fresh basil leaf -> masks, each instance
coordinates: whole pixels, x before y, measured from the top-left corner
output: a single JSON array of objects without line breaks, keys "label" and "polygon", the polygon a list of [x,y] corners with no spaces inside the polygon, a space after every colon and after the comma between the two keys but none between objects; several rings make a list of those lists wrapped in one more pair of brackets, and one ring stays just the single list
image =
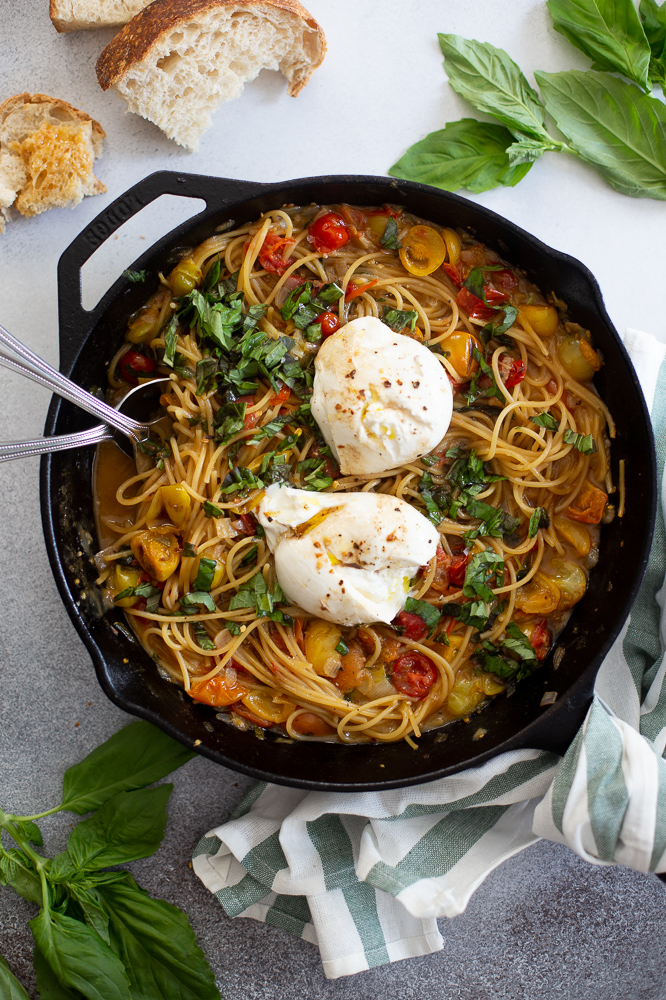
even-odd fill
[{"label": "fresh basil leaf", "polygon": [[23,821],[17,821],[16,824],[20,829],[26,838],[32,843],[37,846],[43,846],[43,839],[40,829],[36,823],[28,820]]},{"label": "fresh basil leaf", "polygon": [[[144,1000],[221,1000],[212,972],[200,948],[185,914],[167,902],[151,898],[128,874],[125,879],[100,889],[100,897],[109,916],[109,925],[112,947],[120,956],[130,976],[130,996]],[[104,996],[104,1000],[111,1000],[111,994]]]},{"label": "fresh basil leaf", "polygon": [[172,327],[165,334],[165,346],[162,363],[173,368],[175,359],[177,342],[178,337],[177,330],[177,322],[172,319]]},{"label": "fresh basil leaf", "polygon": [[190,542],[186,541],[183,546],[182,554],[183,558],[194,558],[197,554],[197,550],[196,546],[192,545]]},{"label": "fresh basil leaf", "polygon": [[221,269],[221,259],[219,255],[210,267],[205,276],[203,284],[203,291],[209,291],[218,284]]},{"label": "fresh basil leaf", "polygon": [[[473,356],[479,366],[477,371],[471,381],[469,390],[466,394],[467,403],[471,406],[477,399],[483,399],[492,397],[496,398],[504,405],[506,401],[504,395],[496,382],[493,370],[487,363],[478,348],[473,347]],[[480,380],[484,375],[489,379],[491,384],[485,388],[478,388],[478,384]]]},{"label": "fresh basil leaf", "polygon": [[414,310],[400,310],[393,308],[384,307],[384,311],[383,322],[396,332],[399,332],[407,326],[409,326],[411,331],[414,331],[418,317],[418,313]]},{"label": "fresh basil leaf", "polygon": [[633,0],[548,0],[547,7],[553,19],[553,27],[593,62],[593,68],[622,74],[649,92],[648,71],[650,56],[650,48]]},{"label": "fresh basil leaf", "polygon": [[228,619],[226,622],[226,627],[230,634],[234,636],[241,634],[241,626],[237,623]]},{"label": "fresh basil leaf", "polygon": [[29,996],[18,980],[12,973],[6,960],[0,955],[0,996],[5,1000],[30,1000]]},{"label": "fresh basil leaf", "polygon": [[282,319],[286,321],[292,318],[298,309],[300,305],[304,305],[309,304],[311,296],[313,285],[311,281],[308,281],[296,287],[288,296],[281,308],[281,313]]},{"label": "fresh basil leaf", "polygon": [[210,591],[217,566],[217,560],[201,557],[199,564],[198,573],[193,585],[194,591]]},{"label": "fresh basil leaf", "polygon": [[203,506],[204,515],[208,518],[213,517],[221,517],[225,516],[225,511],[210,501],[204,501]]},{"label": "fresh basil leaf", "polygon": [[152,855],[159,847],[163,838],[166,821],[166,804],[173,788],[169,783],[155,788],[121,792],[109,799],[89,818],[78,823],[70,834],[67,850],[77,873],[122,864]]},{"label": "fresh basil leaf", "polygon": [[0,884],[9,885],[27,901],[42,905],[42,894],[41,881],[33,865],[22,851],[15,849],[10,849],[0,854]]},{"label": "fresh basil leaf", "polygon": [[283,624],[292,621],[282,611],[276,608],[276,604],[285,601],[285,597],[278,582],[269,588],[262,573],[258,571],[251,579],[242,584],[230,600],[229,611],[250,607],[255,610],[258,617],[267,617],[273,621]]},{"label": "fresh basil leaf", "polygon": [[343,656],[349,654],[349,647],[345,641],[342,637],[335,648],[338,653]]},{"label": "fresh basil leaf", "polygon": [[145,282],[148,272],[146,270],[134,271],[136,270],[127,269],[122,272],[122,277],[125,277],[131,284]]},{"label": "fresh basil leaf", "polygon": [[180,606],[184,608],[191,608],[197,606],[201,606],[210,612],[214,612],[216,608],[214,600],[209,593],[202,591],[194,591],[188,593],[179,600]]},{"label": "fresh basil leaf", "polygon": [[398,235],[398,231],[396,219],[392,216],[389,216],[384,232],[380,240],[380,244],[384,247],[388,249],[396,250],[400,249],[402,245],[399,240]]},{"label": "fresh basil leaf", "polygon": [[305,340],[311,343],[316,343],[321,339],[322,331],[321,323],[315,323],[306,327],[304,331],[304,336]]},{"label": "fresh basil leaf", "polygon": [[660,101],[640,93],[631,85],[611,75],[589,71],[585,73],[572,70],[553,74],[537,72],[536,76],[547,108],[574,149],[582,159],[596,166],[611,185],[626,195],[666,200],[666,106]]},{"label": "fresh basil leaf", "polygon": [[441,606],[441,611],[442,617],[451,617],[462,622],[465,625],[470,625],[475,628],[480,632],[485,630],[491,623],[491,609],[489,603],[480,601],[462,604],[457,604],[452,602],[446,603]]},{"label": "fresh basil leaf", "polygon": [[197,362],[196,369],[196,374],[197,384],[196,395],[201,396],[215,388],[216,384],[216,377],[218,369],[218,362],[215,357],[207,356]]},{"label": "fresh basil leaf", "polygon": [[191,629],[195,637],[200,648],[210,651],[215,650],[216,646],[210,637],[203,623],[201,622],[196,622],[191,624]]},{"label": "fresh basil leaf", "polygon": [[550,525],[550,519],[545,508],[537,507],[530,516],[528,531],[528,537],[532,538],[536,536],[537,532],[541,527],[548,528]]},{"label": "fresh basil leaf", "polygon": [[456,35],[439,34],[438,39],[445,58],[445,71],[454,90],[479,110],[496,118],[509,129],[511,133],[519,139],[526,135],[552,145],[553,149],[561,148],[562,144],[555,141],[544,128],[545,113],[537,93],[528,83],[522,72],[505,51],[490,44],[466,39]]},{"label": "fresh basil leaf", "polygon": [[425,601],[407,597],[404,607],[405,612],[416,615],[422,619],[428,630],[428,638],[432,635],[440,621],[441,615],[439,610],[431,604]]},{"label": "fresh basil leaf", "polygon": [[510,621],[505,630],[506,634],[502,644],[507,649],[508,649],[523,660],[536,661],[537,657],[536,651],[527,637],[522,631],[516,623]]},{"label": "fresh basil leaf", "polygon": [[664,90],[666,83],[666,3],[658,5],[655,0],[641,0],[639,7],[639,12],[643,23],[643,27],[651,50],[651,56],[648,74],[649,80],[660,85]]},{"label": "fresh basil leaf", "polygon": [[107,800],[120,792],[141,788],[161,779],[184,764],[196,755],[148,722],[139,721],[123,728],[89,754],[84,760],[68,769],[63,777],[63,800],[61,808],[82,815],[99,807]]},{"label": "fresh basil leaf", "polygon": [[[498,324],[491,326],[490,332],[493,337],[498,338],[507,332],[513,325],[518,315],[518,309],[514,306],[508,305],[504,307],[504,319]],[[506,342],[511,343],[510,337]],[[483,330],[487,330],[486,326]]]},{"label": "fresh basil leaf", "polygon": [[110,939],[108,927],[109,923],[108,916],[102,905],[96,888],[85,888],[80,884],[74,882],[68,886],[68,891],[78,904],[80,908],[86,924],[96,931],[106,944],[110,944]]},{"label": "fresh basil leaf", "polygon": [[495,600],[495,596],[487,584],[495,577],[495,586],[500,586],[503,581],[504,567],[504,561],[501,555],[490,548],[474,555],[467,566],[463,590],[464,596],[472,598],[479,596],[485,603],[490,604]]},{"label": "fresh basil leaf", "polygon": [[262,488],[264,484],[252,471],[244,467],[233,468],[225,479],[222,487],[220,487],[220,493],[224,495],[228,495],[236,492]]},{"label": "fresh basil leaf", "polygon": [[510,163],[513,166],[524,164],[530,165],[538,159],[545,153],[549,151],[553,151],[553,144],[549,142],[545,142],[528,136],[524,136],[512,143],[507,150],[507,156]]},{"label": "fresh basil leaf", "polygon": [[581,433],[577,433],[569,429],[564,431],[563,440],[565,443],[573,445],[579,452],[586,454],[592,454],[597,452],[597,447],[592,435],[584,435]]},{"label": "fresh basil leaf", "polygon": [[58,980],[39,948],[35,947],[33,954],[33,963],[40,1000],[84,1000],[83,993],[62,985]]},{"label": "fresh basil leaf", "polygon": [[531,168],[531,163],[511,164],[507,152],[515,139],[505,126],[480,122],[473,119],[463,119],[457,122],[448,123],[444,129],[431,133],[408,149],[404,155],[387,171],[392,176],[428,184],[451,192],[464,188],[477,194],[499,186],[515,186]]},{"label": "fresh basil leaf", "polygon": [[501,508],[497,508],[471,497],[465,504],[465,514],[481,521],[480,527],[464,534],[465,540],[472,540],[477,537],[489,536],[494,537],[501,537],[513,533],[521,522],[519,518],[514,517]]},{"label": "fresh basil leaf", "polygon": [[35,942],[57,979],[62,985],[81,992],[89,1000],[133,1000],[129,988],[130,981],[119,957],[89,926],[57,911],[43,909],[38,916],[29,922]]},{"label": "fresh basil leaf", "polygon": [[530,422],[534,423],[535,425],[544,427],[554,432],[556,432],[559,428],[559,423],[549,412],[545,411],[529,418]]},{"label": "fresh basil leaf", "polygon": [[322,309],[327,310],[329,306],[333,304],[341,298],[343,294],[342,288],[336,283],[332,282],[323,285],[321,289],[316,294],[312,301]]}]

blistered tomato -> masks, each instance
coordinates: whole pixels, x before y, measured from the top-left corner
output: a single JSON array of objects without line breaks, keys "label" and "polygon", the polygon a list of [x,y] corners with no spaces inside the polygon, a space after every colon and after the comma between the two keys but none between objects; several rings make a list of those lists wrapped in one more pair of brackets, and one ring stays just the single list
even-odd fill
[{"label": "blistered tomato", "polygon": [[309,227],[309,238],[316,250],[321,253],[328,253],[345,246],[349,240],[349,233],[344,219],[338,213],[330,212],[316,219]]},{"label": "blistered tomato", "polygon": [[122,357],[119,363],[119,369],[120,373],[125,380],[132,385],[138,384],[139,378],[147,377],[154,371],[156,366],[155,361],[135,350],[129,350]]},{"label": "blistered tomato", "polygon": [[393,686],[400,692],[410,698],[418,700],[425,698],[437,679],[437,671],[432,661],[427,657],[415,651],[410,651],[400,656],[395,662],[391,678]]}]

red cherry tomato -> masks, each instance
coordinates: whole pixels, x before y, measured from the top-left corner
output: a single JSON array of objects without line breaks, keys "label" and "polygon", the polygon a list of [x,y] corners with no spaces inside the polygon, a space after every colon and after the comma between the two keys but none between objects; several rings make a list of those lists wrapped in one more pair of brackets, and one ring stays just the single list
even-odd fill
[{"label": "red cherry tomato", "polygon": [[331,335],[337,331],[340,324],[338,314],[331,312],[325,312],[317,316],[314,322],[321,325],[322,336],[325,338]]},{"label": "red cherry tomato", "polygon": [[392,624],[403,633],[406,638],[416,642],[420,641],[427,636],[427,626],[421,617],[415,614],[407,612],[403,610],[397,615]]},{"label": "red cherry tomato", "polygon": [[339,214],[331,212],[313,221],[309,228],[309,238],[316,250],[321,253],[329,253],[346,245],[349,240],[350,235],[344,219]]},{"label": "red cherry tomato", "polygon": [[449,580],[451,585],[458,588],[463,586],[465,578],[467,565],[471,556],[462,554],[454,556],[453,555],[449,569]]},{"label": "red cherry tomato", "polygon": [[291,389],[287,385],[283,385],[279,392],[271,397],[269,404],[270,406],[274,406],[279,403],[281,404],[287,401],[291,393]]},{"label": "red cherry tomato", "polygon": [[146,377],[152,373],[156,367],[155,361],[135,350],[131,349],[124,354],[119,363],[119,369],[122,376],[126,381],[132,385],[137,385],[140,377]]},{"label": "red cherry tomato", "polygon": [[[248,414],[246,413],[244,420],[244,429],[250,429],[254,427],[259,419],[260,413],[258,411]],[[238,398],[235,402],[239,404],[245,403],[251,405],[255,404],[255,399],[254,395],[250,394]]]},{"label": "red cherry tomato", "polygon": [[526,369],[524,361],[515,359],[509,359],[510,363],[506,375],[502,374],[504,384],[507,388],[511,388],[517,385],[525,379]]},{"label": "red cherry tomato", "polygon": [[513,271],[509,268],[492,273],[492,281],[498,288],[505,292],[509,291],[516,287],[518,283],[518,281]]},{"label": "red cherry tomato", "polygon": [[487,302],[492,305],[497,305],[506,301],[506,296],[503,291],[494,288],[486,284],[484,287],[484,292]]},{"label": "red cherry tomato", "polygon": [[442,268],[454,284],[459,288],[462,286],[462,278],[458,266],[445,262],[441,266]]},{"label": "red cherry tomato", "polygon": [[458,293],[456,300],[458,305],[462,309],[472,318],[487,321],[491,319],[494,315],[495,311],[487,306],[483,301],[472,293],[467,288],[462,287]]},{"label": "red cherry tomato", "polygon": [[551,642],[551,634],[547,624],[547,620],[544,618],[536,622],[530,640],[532,645],[535,650],[538,662],[544,660],[550,648]]},{"label": "red cherry tomato", "polygon": [[254,535],[256,528],[256,522],[253,516],[248,513],[241,513],[238,520],[242,521],[244,533],[248,535]]},{"label": "red cherry tomato", "polygon": [[268,233],[265,238],[259,254],[259,260],[262,266],[266,271],[281,274],[289,267],[291,263],[290,259],[283,256],[283,251],[285,247],[290,246],[294,244],[294,240],[290,238],[283,238],[272,233]]},{"label": "red cherry tomato", "polygon": [[422,654],[415,651],[410,651],[401,655],[395,662],[391,678],[394,687],[400,692],[410,698],[417,700],[425,698],[437,679],[437,671],[432,661]]}]

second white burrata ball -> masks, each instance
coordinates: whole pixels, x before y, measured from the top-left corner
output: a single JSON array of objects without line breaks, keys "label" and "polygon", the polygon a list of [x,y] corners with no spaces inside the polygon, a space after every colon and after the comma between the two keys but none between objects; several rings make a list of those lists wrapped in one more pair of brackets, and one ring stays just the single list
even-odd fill
[{"label": "second white burrata ball", "polygon": [[363,492],[356,493],[320,494],[274,484],[269,487],[256,511],[259,521],[265,530],[267,543],[274,556],[278,581],[289,599],[309,613],[337,624],[349,626],[374,622],[390,623],[402,608],[411,591],[410,581],[435,555],[438,542],[438,529],[413,507],[395,496]]},{"label": "second white burrata ball", "polygon": [[450,382],[441,364],[426,346],[407,336],[395,332],[375,317],[361,317],[350,322],[325,340],[316,357],[313,394],[311,400],[312,414],[340,466],[342,473],[347,475],[381,473],[414,460],[430,452],[443,438],[450,424],[453,400]]}]

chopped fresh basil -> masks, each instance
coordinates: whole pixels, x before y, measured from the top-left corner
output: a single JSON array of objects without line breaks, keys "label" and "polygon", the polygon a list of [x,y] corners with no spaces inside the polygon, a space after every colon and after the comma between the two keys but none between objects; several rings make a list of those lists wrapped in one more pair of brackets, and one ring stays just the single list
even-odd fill
[{"label": "chopped fresh basil", "polygon": [[428,638],[433,634],[440,620],[441,616],[440,611],[431,604],[425,601],[408,597],[405,602],[404,611],[410,614],[416,615],[422,619],[428,630]]},{"label": "chopped fresh basil", "polygon": [[[483,669],[503,679],[516,682],[524,679],[530,675],[539,665],[535,650],[523,632],[512,622],[507,626],[504,640],[497,646],[488,641],[483,643],[475,655]],[[506,650],[509,655],[504,655],[501,650]]]},{"label": "chopped fresh basil", "polygon": [[217,359],[211,356],[207,356],[197,362],[196,369],[196,374],[197,384],[196,395],[201,396],[213,390],[216,386],[216,377],[218,370],[218,363]]},{"label": "chopped fresh basil", "polygon": [[393,308],[389,308],[385,306],[383,320],[393,331],[399,332],[406,327],[409,326],[411,333],[415,330],[418,314],[415,310],[400,310]]},{"label": "chopped fresh basil", "polygon": [[241,634],[241,626],[237,623],[230,620],[226,620],[225,626],[230,633],[234,636]]},{"label": "chopped fresh basil", "polygon": [[504,565],[503,557],[492,549],[488,548],[472,557],[467,567],[463,589],[464,596],[472,598],[477,596],[487,603],[491,603],[496,599],[488,584],[494,580],[497,587],[503,583]]},{"label": "chopped fresh basil", "polygon": [[[495,379],[493,369],[487,363],[478,348],[474,346],[473,351],[473,357],[478,362],[479,367],[472,379],[469,390],[466,394],[467,403],[471,406],[477,399],[484,399],[492,397],[497,398],[504,405],[506,400]],[[490,385],[484,388],[479,389],[478,384],[480,380],[485,375],[490,381]]]},{"label": "chopped fresh basil", "polygon": [[210,592],[217,565],[217,560],[202,557],[200,560],[197,576],[193,584],[194,592]]},{"label": "chopped fresh basil", "polygon": [[338,653],[343,656],[349,654],[349,648],[347,644],[342,637],[339,642],[335,648]]},{"label": "chopped fresh basil", "polygon": [[459,604],[455,603],[445,603],[440,607],[442,617],[451,617],[466,625],[470,625],[481,632],[491,625],[491,616],[496,617],[496,611],[491,612],[491,607],[488,603],[481,601],[474,601],[470,603]]},{"label": "chopped fresh basil", "polygon": [[244,429],[245,414],[247,406],[246,402],[241,403],[225,403],[219,410],[215,418],[215,438],[223,444],[227,444],[235,435]]},{"label": "chopped fresh basil", "polygon": [[530,517],[528,532],[528,537],[532,538],[536,536],[537,532],[540,528],[548,528],[550,525],[550,519],[545,509],[538,506],[533,512]]},{"label": "chopped fresh basil", "polygon": [[395,250],[399,250],[402,245],[398,238],[398,233],[397,222],[393,216],[389,216],[384,233],[380,239],[380,244],[388,249]]},{"label": "chopped fresh basil", "polygon": [[529,418],[530,422],[534,423],[535,425],[544,427],[554,432],[556,432],[559,428],[559,422],[554,418],[550,412],[545,411]]},{"label": "chopped fresh basil", "polygon": [[185,558],[191,558],[196,557],[197,553],[197,548],[188,541],[186,541],[183,546],[183,550],[182,555]]},{"label": "chopped fresh basil", "polygon": [[178,322],[175,314],[170,321],[169,327],[164,336],[165,344],[163,359],[163,363],[168,366],[173,367],[175,360],[178,336],[177,332],[178,328]]},{"label": "chopped fresh basil", "polygon": [[296,469],[301,478],[301,488],[306,490],[317,491],[321,491],[330,487],[333,483],[333,478],[325,472],[321,471],[325,469],[327,460],[326,457],[317,456],[312,458],[305,459],[297,464]]},{"label": "chopped fresh basil", "polygon": [[278,582],[269,588],[262,573],[258,572],[249,580],[242,584],[237,592],[230,600],[229,609],[231,611],[241,608],[251,608],[255,610],[258,617],[267,617],[271,620],[283,624],[291,624],[293,620],[276,607],[277,604],[285,601],[285,597]]},{"label": "chopped fresh basil", "polygon": [[124,277],[131,283],[141,283],[145,281],[148,273],[146,270],[134,271],[136,270],[127,269],[122,272],[122,277]]},{"label": "chopped fresh basil", "polygon": [[258,551],[258,547],[255,543],[249,550],[240,563],[241,566],[245,566],[249,565],[255,561],[257,556]]},{"label": "chopped fresh basil", "polygon": [[597,452],[597,447],[592,435],[584,435],[568,429],[564,433],[563,438],[564,442],[572,445],[580,452],[586,454],[592,454]]},{"label": "chopped fresh basil", "polygon": [[209,593],[204,591],[193,591],[183,596],[179,601],[180,606],[187,609],[197,606],[202,606],[211,613],[216,610],[215,602]]},{"label": "chopped fresh basil", "polygon": [[513,533],[520,524],[521,520],[509,514],[501,508],[496,508],[472,497],[467,502],[464,509],[466,514],[481,521],[480,526],[465,533],[464,537],[467,542],[479,537],[487,536],[494,537],[502,537]]},{"label": "chopped fresh basil", "polygon": [[202,649],[211,651],[216,649],[216,645],[210,637],[203,623],[201,622],[191,623],[191,629],[197,641],[197,643]]},{"label": "chopped fresh basil", "polygon": [[209,501],[204,501],[203,506],[204,515],[207,517],[221,517],[225,516],[225,511],[213,503]]},{"label": "chopped fresh basil", "polygon": [[218,283],[221,270],[221,258],[218,256],[208,270],[204,279],[203,286],[204,292],[209,291],[217,285]]}]

